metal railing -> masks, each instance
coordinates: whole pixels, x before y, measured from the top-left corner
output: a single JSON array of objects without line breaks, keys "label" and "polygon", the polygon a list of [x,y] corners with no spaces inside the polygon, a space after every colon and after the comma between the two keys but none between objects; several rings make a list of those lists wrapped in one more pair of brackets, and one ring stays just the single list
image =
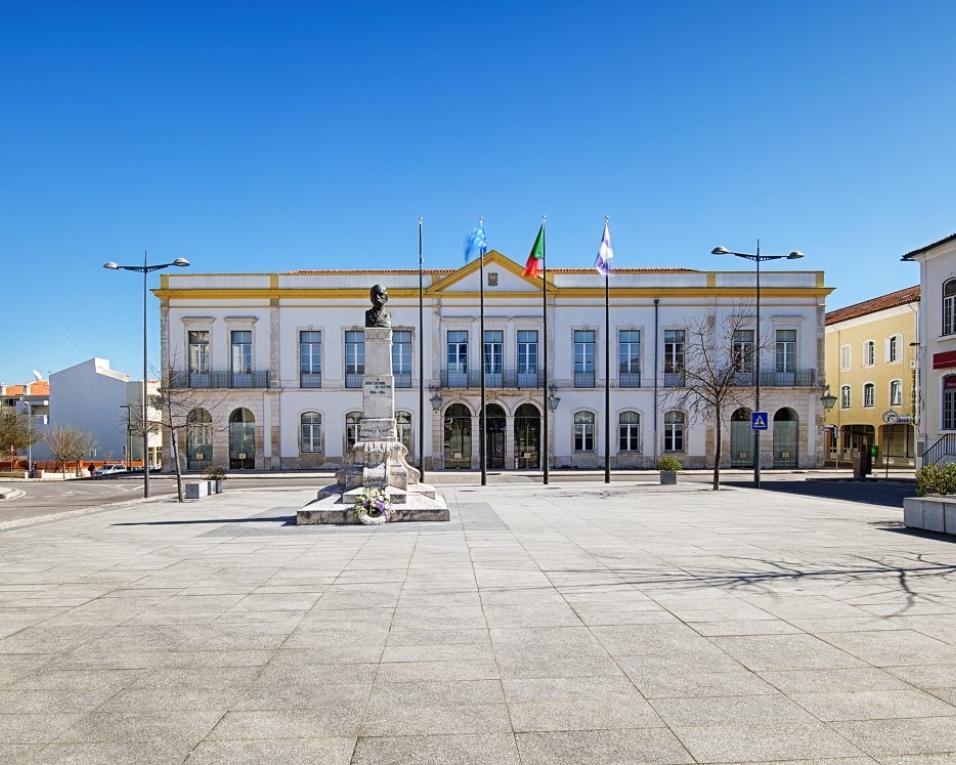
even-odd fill
[{"label": "metal railing", "polygon": [[639,372],[619,372],[618,377],[618,386],[622,388],[637,388],[641,387],[641,376]]},{"label": "metal railing", "polygon": [[936,464],[946,457],[956,457],[956,434],[950,433],[941,436],[936,442],[924,452],[922,460],[922,465],[927,465]]},{"label": "metal railing", "polygon": [[300,372],[300,388],[319,388],[322,386],[321,379],[321,372]]},{"label": "metal railing", "polygon": [[594,388],[596,383],[596,376],[594,372],[581,372],[575,371],[574,376],[574,388]]},{"label": "metal railing", "polygon": [[345,379],[345,388],[362,388],[363,386],[364,373],[354,373],[346,372]]},{"label": "metal railing", "polygon": [[394,380],[394,386],[397,388],[412,388],[412,376],[410,372],[397,372],[393,374]]},{"label": "metal railing", "polygon": [[[813,368],[786,372],[781,372],[773,370],[760,370],[760,383],[762,387],[810,387],[815,386],[816,372]],[[738,372],[735,377],[735,385],[743,387],[753,386],[755,382],[755,372]]]},{"label": "metal railing", "polygon": [[241,372],[223,371],[213,371],[202,373],[175,372],[170,375],[169,387],[176,389],[187,389],[200,388],[204,389],[223,388],[268,388],[270,376],[268,371]]},{"label": "metal railing", "polygon": [[[485,373],[485,385],[489,388],[524,389],[533,388],[542,388],[544,383],[542,370],[532,371],[503,370]],[[479,370],[470,370],[463,372],[441,370],[441,386],[445,388],[480,388],[480,375]]]},{"label": "metal railing", "polygon": [[683,387],[685,384],[685,376],[684,372],[665,372],[663,374],[663,387]]}]

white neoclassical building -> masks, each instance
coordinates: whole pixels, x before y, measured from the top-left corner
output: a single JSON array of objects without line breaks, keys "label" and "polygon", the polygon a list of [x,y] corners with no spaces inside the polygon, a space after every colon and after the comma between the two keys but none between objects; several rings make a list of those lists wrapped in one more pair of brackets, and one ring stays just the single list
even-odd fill
[{"label": "white neoclassical building", "polygon": [[[414,464],[418,462],[419,315],[417,270],[319,270],[252,274],[164,274],[156,294],[161,306],[163,380],[189,407],[191,426],[179,445],[187,469],[199,469],[212,462],[233,469],[274,470],[339,466],[355,433],[361,405],[364,353],[363,326],[370,285],[381,282],[389,288],[398,423]],[[535,469],[541,466],[542,416],[548,416],[552,467],[601,467],[604,457],[604,281],[593,269],[548,269],[548,380],[544,379],[541,281],[523,277],[521,266],[494,250],[484,257],[488,469]],[[707,319],[718,325],[754,302],[754,272],[677,269],[620,269],[610,278],[611,460],[613,467],[650,467],[666,452],[690,467],[706,465],[714,450],[712,423],[695,420],[679,403],[689,327]],[[762,464],[768,467],[813,467],[822,460],[822,383],[825,299],[830,291],[818,271],[768,271],[762,275],[761,324],[762,408],[770,411],[770,431],[762,441]],[[424,306],[425,429],[424,462],[427,469],[475,469],[479,463],[479,264],[477,260],[457,269],[426,270]],[[741,370],[738,403],[726,415],[724,454],[728,465],[748,466],[752,461],[750,418],[753,372]],[[753,325],[742,327],[733,344],[751,364]]]}]

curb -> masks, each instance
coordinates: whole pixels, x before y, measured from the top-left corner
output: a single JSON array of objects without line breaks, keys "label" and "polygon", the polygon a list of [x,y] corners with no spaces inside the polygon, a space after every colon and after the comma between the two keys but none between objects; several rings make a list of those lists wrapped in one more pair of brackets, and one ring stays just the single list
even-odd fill
[{"label": "curb", "polygon": [[117,510],[170,499],[166,496],[135,499],[105,505],[91,506],[74,510],[0,522],[0,532],[18,529],[55,522],[112,510]]}]

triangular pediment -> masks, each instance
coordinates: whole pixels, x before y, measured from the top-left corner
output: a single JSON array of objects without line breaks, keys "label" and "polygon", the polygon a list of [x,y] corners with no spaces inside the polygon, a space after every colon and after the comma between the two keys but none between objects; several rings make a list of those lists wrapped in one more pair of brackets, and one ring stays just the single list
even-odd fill
[{"label": "triangular pediment", "polygon": [[[523,274],[524,267],[513,261],[496,250],[490,250],[484,257],[484,268],[486,275],[485,294],[502,293],[518,293],[539,294],[541,290],[541,278],[527,278]],[[429,288],[428,293],[432,295],[449,294],[472,294],[480,291],[480,260],[476,258],[439,280]],[[497,285],[488,285],[488,274],[496,274]]]}]

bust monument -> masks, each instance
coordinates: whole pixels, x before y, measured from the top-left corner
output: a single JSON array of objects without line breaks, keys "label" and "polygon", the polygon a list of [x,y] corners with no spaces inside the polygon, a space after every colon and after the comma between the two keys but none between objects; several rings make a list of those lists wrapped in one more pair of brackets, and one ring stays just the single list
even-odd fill
[{"label": "bust monument", "polygon": [[390,316],[386,307],[388,300],[387,288],[379,284],[375,284],[370,291],[370,299],[373,307],[365,312],[365,327],[391,328]]}]

